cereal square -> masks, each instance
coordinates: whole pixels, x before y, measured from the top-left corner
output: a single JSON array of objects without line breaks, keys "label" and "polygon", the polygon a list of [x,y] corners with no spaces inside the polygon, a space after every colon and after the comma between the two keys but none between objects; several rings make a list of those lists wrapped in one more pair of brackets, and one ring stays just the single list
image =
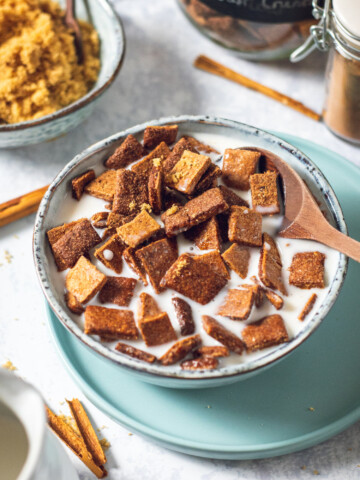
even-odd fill
[{"label": "cereal square", "polygon": [[128,265],[139,277],[145,286],[149,285],[148,284],[146,273],[144,268],[140,260],[136,255],[136,251],[133,247],[129,247],[124,250],[123,255],[124,260],[125,260]]},{"label": "cereal square", "polygon": [[249,207],[249,205],[247,201],[242,198],[233,191],[225,186],[222,185],[218,187],[222,194],[229,207],[236,206],[240,206]]},{"label": "cereal square", "polygon": [[72,293],[68,292],[65,295],[65,300],[68,307],[71,312],[78,315],[82,314],[84,312],[84,308],[83,306],[76,298]]},{"label": "cereal square", "polygon": [[81,219],[67,223],[65,223],[59,226],[53,228],[47,231],[47,235],[51,248],[52,248],[55,243],[67,232],[73,228],[76,224],[85,220],[87,219],[85,218],[81,218]]},{"label": "cereal square", "polygon": [[303,252],[295,254],[289,269],[290,273],[289,279],[289,283],[299,288],[305,289],[318,288],[325,288],[324,275],[324,269],[325,255],[317,251],[312,252]]},{"label": "cereal square", "polygon": [[185,150],[178,162],[166,177],[166,183],[171,187],[185,194],[190,195],[194,192],[197,184],[212,162],[209,157]]},{"label": "cereal square", "polygon": [[267,233],[264,233],[262,247],[260,252],[259,269],[259,277],[264,285],[272,289],[278,290],[285,295],[288,295],[282,279],[282,263],[279,251],[275,242]]},{"label": "cereal square", "polygon": [[217,368],[218,364],[218,362],[217,357],[204,355],[190,360],[183,361],[180,365],[183,370],[188,370],[192,371],[199,370],[209,370]]},{"label": "cereal square", "polygon": [[221,357],[226,357],[230,355],[229,349],[227,347],[223,346],[203,346],[199,348],[194,352],[194,357],[209,356],[218,358]]},{"label": "cereal square", "polygon": [[72,187],[72,193],[73,197],[77,200],[81,200],[80,199],[84,191],[86,185],[95,179],[95,174],[94,170],[89,170],[74,178],[71,183]]},{"label": "cereal square", "polygon": [[120,274],[122,271],[122,256],[124,251],[126,247],[116,233],[106,241],[102,246],[95,250],[94,255],[97,259],[103,263],[106,267],[114,271],[115,273]]},{"label": "cereal square", "polygon": [[228,235],[230,241],[243,245],[255,247],[262,245],[262,216],[258,213],[246,207],[232,206],[229,221],[229,226]]},{"label": "cereal square", "polygon": [[194,242],[197,247],[201,250],[209,250],[214,249],[220,251],[222,242],[218,221],[216,217],[212,217],[204,222],[192,228],[185,233],[186,238]]},{"label": "cereal square", "polygon": [[244,288],[240,289],[229,289],[225,300],[219,308],[217,313],[218,315],[227,317],[233,320],[246,320],[249,316],[251,312],[255,299],[255,291],[251,288]]},{"label": "cereal square", "polygon": [[76,300],[80,303],[86,303],[94,297],[99,292],[106,282],[106,276],[101,272],[88,260],[83,256],[79,258],[76,264],[68,273],[66,277],[65,285],[68,292],[75,296]]},{"label": "cereal square", "polygon": [[170,149],[165,142],[162,142],[144,158],[136,163],[131,167],[131,171],[135,172],[138,175],[148,180],[150,172],[153,166],[153,159],[160,159],[160,166],[170,153]]},{"label": "cereal square", "polygon": [[115,151],[105,162],[105,166],[108,168],[115,169],[124,168],[128,166],[128,165],[144,156],[146,152],[144,148],[133,135],[129,134],[118,148]]},{"label": "cereal square", "polygon": [[117,233],[124,242],[129,246],[134,248],[142,243],[151,237],[162,228],[146,211],[142,211],[131,221],[117,228]]},{"label": "cereal square", "polygon": [[[160,214],[163,208],[163,202],[162,198],[163,190],[163,173],[161,167],[154,165],[150,172],[149,180],[148,185],[148,193],[149,203],[152,209],[155,214]],[[153,161],[156,162],[157,158]]]},{"label": "cereal square", "polygon": [[176,260],[178,256],[177,248],[172,241],[167,238],[164,238],[148,245],[136,251],[136,255],[144,268],[156,293],[159,293],[163,291],[165,286],[160,286],[160,281],[172,265]]},{"label": "cereal square", "polygon": [[263,174],[255,174],[250,177],[250,181],[252,202],[252,208],[257,212],[263,215],[275,214],[280,212],[280,205],[278,196],[277,179],[277,173],[269,171]]},{"label": "cereal square", "polygon": [[248,248],[244,246],[233,243],[222,255],[222,257],[228,267],[232,270],[243,279],[247,277],[250,258],[250,253]]},{"label": "cereal square", "polygon": [[138,308],[138,317],[139,321],[143,320],[146,318],[155,316],[160,315],[161,311],[155,299],[150,295],[143,291],[140,295],[139,299]]},{"label": "cereal square", "polygon": [[250,186],[250,176],[254,174],[256,171],[261,154],[260,152],[241,149],[226,149],[223,158],[223,173],[222,177],[224,182],[227,186],[237,188],[241,190],[249,190]]},{"label": "cereal square", "polygon": [[135,287],[137,283],[137,280],[133,278],[109,276],[99,294],[99,301],[102,303],[111,303],[115,304],[119,306],[129,306],[130,303],[133,296]]},{"label": "cereal square", "polygon": [[213,163],[211,163],[208,168],[202,176],[196,186],[195,191],[194,193],[197,195],[204,192],[205,191],[212,187],[217,186],[217,180],[221,175],[221,170],[218,166]]},{"label": "cereal square", "polygon": [[172,303],[174,307],[176,317],[178,321],[180,328],[181,335],[185,336],[193,334],[195,330],[195,324],[193,319],[192,312],[190,305],[184,300],[178,297],[172,297]]},{"label": "cereal square", "polygon": [[115,349],[121,353],[136,359],[147,362],[148,363],[153,363],[157,360],[156,356],[155,356],[151,354],[127,344],[120,342],[116,345]]},{"label": "cereal square", "polygon": [[124,169],[120,169],[116,171],[117,179],[113,205],[113,212],[127,216],[139,212],[144,204],[147,204],[148,199],[147,196],[147,182],[145,183],[135,172]]},{"label": "cereal square", "polygon": [[165,174],[169,173],[173,169],[180,159],[184,151],[187,150],[196,153],[198,153],[196,149],[189,140],[182,137],[174,146],[172,150],[162,164],[162,168]]},{"label": "cereal square", "polygon": [[219,188],[212,188],[186,203],[185,206],[179,208],[179,210],[170,216],[166,215],[163,219],[167,236],[173,236],[185,231],[198,224],[228,209],[228,205],[223,196]]},{"label": "cereal square", "polygon": [[202,255],[191,255],[187,253],[182,254],[166,273],[160,283],[161,286],[170,288],[187,297],[203,305],[209,303],[227,283],[228,279],[228,273],[219,253],[215,251]]},{"label": "cereal square", "polygon": [[162,142],[165,142],[168,146],[175,142],[177,136],[178,130],[178,125],[169,125],[167,126],[147,126],[144,132],[143,142],[145,147],[150,149],[154,148]]},{"label": "cereal square", "polygon": [[106,228],[107,224],[107,220],[109,215],[109,212],[107,212],[103,211],[105,212],[98,212],[93,215],[92,216],[90,220],[94,228],[103,229],[101,228]]},{"label": "cereal square", "polygon": [[116,178],[116,170],[107,170],[89,183],[85,187],[85,192],[90,195],[104,200],[112,202],[114,197],[115,190],[117,181]]},{"label": "cereal square", "polygon": [[139,322],[139,327],[143,338],[147,346],[151,346],[160,345],[177,339],[176,334],[173,328],[169,318],[166,312],[163,312],[155,316],[147,317]]},{"label": "cereal square", "polygon": [[133,312],[129,310],[108,308],[99,306],[91,306],[86,306],[85,313],[85,319],[84,328],[85,334],[94,335],[98,335],[104,339],[110,340],[117,339],[136,340],[138,337],[138,331],[135,322]]},{"label": "cereal square", "polygon": [[317,294],[315,293],[313,293],[308,300],[305,305],[303,309],[300,313],[298,317],[298,318],[300,321],[304,321],[313,308],[314,305],[317,299]]},{"label": "cereal square", "polygon": [[254,351],[259,350],[280,344],[289,341],[288,334],[281,315],[275,314],[266,317],[255,323],[246,326],[242,331],[242,337],[246,347],[247,351],[251,352]]},{"label": "cereal square", "polygon": [[238,354],[242,354],[244,350],[244,345],[241,339],[230,331],[221,325],[218,321],[211,317],[206,315],[202,315],[202,321],[203,327],[206,333],[217,341],[225,346],[230,350]]},{"label": "cereal square", "polygon": [[219,154],[217,150],[212,147],[201,142],[195,138],[191,136],[186,136],[186,134],[183,138],[189,142],[198,152],[204,154],[208,154],[212,153]]},{"label": "cereal square", "polygon": [[72,268],[80,257],[88,253],[91,248],[98,244],[101,240],[99,236],[88,219],[83,219],[75,224],[72,228],[66,230],[64,234],[54,243],[52,247],[55,259],[59,270],[61,271],[68,268]]},{"label": "cereal square", "polygon": [[273,291],[269,289],[264,289],[264,293],[266,297],[274,307],[278,310],[282,309],[284,302],[283,298],[279,295],[277,294]]},{"label": "cereal square", "polygon": [[167,366],[172,365],[182,360],[190,353],[201,345],[201,338],[199,334],[189,337],[185,338],[178,341],[174,344],[161,356],[159,360],[162,365]]}]

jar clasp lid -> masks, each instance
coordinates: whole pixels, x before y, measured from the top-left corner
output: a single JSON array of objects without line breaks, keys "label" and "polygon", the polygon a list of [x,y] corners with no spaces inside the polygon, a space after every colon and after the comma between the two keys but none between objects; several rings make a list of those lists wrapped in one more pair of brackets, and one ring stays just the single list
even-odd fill
[{"label": "jar clasp lid", "polygon": [[291,62],[295,63],[302,60],[315,50],[317,49],[324,52],[328,50],[331,44],[330,40],[331,30],[329,27],[330,23],[331,7],[331,0],[325,0],[324,7],[320,7],[318,0],[312,0],[313,13],[315,19],[319,20],[319,23],[310,27],[310,35],[304,43],[291,54],[290,58]]}]

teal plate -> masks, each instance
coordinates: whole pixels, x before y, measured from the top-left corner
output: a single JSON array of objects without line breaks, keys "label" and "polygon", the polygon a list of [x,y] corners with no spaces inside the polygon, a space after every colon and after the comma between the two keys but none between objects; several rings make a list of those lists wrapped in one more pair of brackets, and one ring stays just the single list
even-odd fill
[{"label": "teal plate", "polygon": [[[338,300],[327,317],[313,335],[292,354],[271,368],[251,378],[223,387],[193,390],[182,390],[158,387],[138,380],[108,360],[96,354],[67,331],[48,308],[49,323],[55,342],[68,371],[90,401],[116,421],[130,430],[145,436],[167,448],[198,456],[225,459],[245,459],[264,458],[294,452],[319,443],[338,433],[360,419],[360,347],[359,295],[360,265],[350,261],[346,280]],[[351,236],[360,240],[359,208],[360,204],[360,169],[334,153],[308,141],[282,134],[282,138],[295,145],[312,159],[325,174],[336,193],[342,206]]]}]

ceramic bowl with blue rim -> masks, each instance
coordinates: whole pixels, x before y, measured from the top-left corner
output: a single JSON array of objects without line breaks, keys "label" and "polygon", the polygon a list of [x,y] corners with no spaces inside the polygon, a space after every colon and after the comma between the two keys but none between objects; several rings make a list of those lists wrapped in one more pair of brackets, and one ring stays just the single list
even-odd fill
[{"label": "ceramic bowl with blue rim", "polygon": [[[103,163],[122,142],[127,135],[132,134],[140,139],[147,125],[177,124],[179,128],[179,136],[188,135],[208,139],[207,143],[211,144],[211,138],[226,138],[227,142],[240,146],[251,146],[270,151],[290,164],[306,182],[332,225],[346,234],[347,230],[342,211],[334,192],[324,176],[312,161],[294,146],[267,132],[245,124],[216,117],[202,116],[182,116],[159,119],[130,128],[105,139],[91,146],[79,154],[64,167],[51,184],[42,201],[38,211],[34,231],[33,250],[36,269],[46,300],[60,322],[81,342],[97,354],[102,356],[144,381],[167,387],[180,388],[197,388],[219,386],[245,379],[270,367],[288,355],[301,345],[319,326],[333,305],[340,291],[347,269],[347,257],[340,253],[332,251],[332,275],[326,275],[327,289],[317,303],[308,320],[299,323],[299,328],[291,337],[289,342],[262,351],[257,355],[245,357],[237,361],[222,363],[214,370],[194,371],[182,370],[178,364],[164,367],[157,363],[151,364],[123,355],[96,338],[85,334],[82,327],[70,314],[65,303],[63,287],[59,288],[59,274],[56,270],[46,235],[47,231],[60,223],[58,215],[65,198],[71,197],[71,179],[89,169],[93,168],[99,172],[103,167]],[[169,302],[168,311],[171,316],[172,308]],[[310,298],[311,290],[305,292]]]},{"label": "ceramic bowl with blue rim", "polygon": [[[125,53],[125,42],[124,31],[120,20],[114,9],[107,0],[88,0],[84,2],[80,1],[76,2],[76,12],[77,18],[86,20],[93,24],[98,33],[100,41],[100,57],[101,65],[97,82],[87,94],[69,105],[53,113],[34,120],[12,124],[0,125],[0,148],[14,148],[44,142],[58,137],[73,129],[90,116],[101,95],[110,87],[119,73]],[[58,0],[60,5],[65,9],[65,0]]]}]

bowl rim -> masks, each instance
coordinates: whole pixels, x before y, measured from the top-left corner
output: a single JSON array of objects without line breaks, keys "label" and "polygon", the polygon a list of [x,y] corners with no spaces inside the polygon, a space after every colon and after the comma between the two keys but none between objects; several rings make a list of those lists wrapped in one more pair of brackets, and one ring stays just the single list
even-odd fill
[{"label": "bowl rim", "polygon": [[126,48],[126,42],[123,24],[118,14],[108,0],[97,0],[98,3],[112,16],[115,23],[114,29],[118,39],[119,49],[119,53],[115,67],[110,77],[104,82],[98,86],[92,89],[83,96],[74,102],[52,113],[46,115],[37,119],[10,124],[0,125],[0,134],[3,132],[13,132],[35,127],[60,119],[82,108],[93,101],[104,93],[110,86],[116,78],[119,72],[123,62]]},{"label": "bowl rim", "polygon": [[136,135],[142,132],[148,125],[182,124],[186,123],[207,124],[223,127],[260,137],[270,145],[275,144],[297,159],[312,177],[320,191],[324,200],[331,212],[337,228],[343,233],[347,235],[347,228],[341,207],[333,190],[323,174],[313,162],[302,152],[293,145],[266,131],[240,122],[219,117],[204,115],[182,115],[174,117],[164,117],[134,126],[101,140],[90,146],[74,157],[59,173],[50,185],[42,200],[38,210],[35,222],[33,238],[33,253],[36,271],[45,297],[50,307],[61,323],[83,343],[96,353],[119,365],[137,373],[164,379],[191,380],[215,380],[220,378],[239,377],[255,372],[261,368],[265,369],[292,352],[310,336],[319,326],[333,305],[339,293],[347,272],[348,257],[340,253],[336,274],[330,286],[329,292],[324,301],[312,318],[298,334],[288,342],[280,345],[275,350],[249,362],[229,365],[213,370],[199,372],[176,369],[168,369],[156,364],[148,364],[115,351],[86,334],[66,312],[53,295],[46,271],[46,233],[44,229],[44,221],[52,198],[58,186],[69,179],[74,168],[105,148],[130,134]]}]

